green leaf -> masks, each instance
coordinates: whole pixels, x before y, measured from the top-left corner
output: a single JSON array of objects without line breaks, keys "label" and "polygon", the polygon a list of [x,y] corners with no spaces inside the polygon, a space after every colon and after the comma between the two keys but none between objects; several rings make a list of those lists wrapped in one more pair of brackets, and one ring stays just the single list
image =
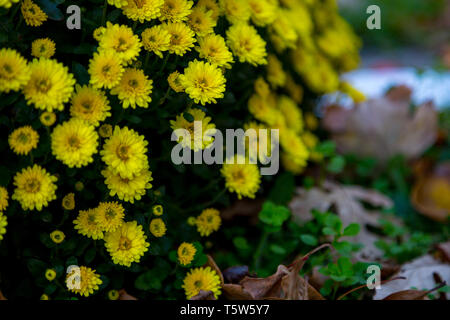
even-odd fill
[{"label": "green leaf", "polygon": [[331,159],[326,168],[328,172],[335,173],[341,173],[345,166],[345,158],[341,156],[335,156],[332,158]]},{"label": "green leaf", "polygon": [[343,234],[345,236],[355,236],[359,233],[360,229],[360,225],[356,223],[351,223],[344,229]]},{"label": "green leaf", "polygon": [[337,234],[335,230],[329,227],[325,227],[322,229],[322,233],[325,235],[335,235]]},{"label": "green leaf", "polygon": [[336,145],[333,141],[329,140],[321,143],[316,147],[316,151],[322,154],[326,157],[332,156],[335,153]]},{"label": "green leaf", "polygon": [[273,202],[267,201],[263,205],[262,210],[259,214],[259,219],[264,223],[270,226],[279,227],[290,217],[290,213],[289,209],[284,206],[274,204]]},{"label": "green leaf", "polygon": [[300,238],[304,243],[309,245],[311,246],[315,246],[319,243],[318,242],[317,238],[312,235],[308,234],[304,234],[300,236]]},{"label": "green leaf", "polygon": [[273,253],[281,255],[285,255],[286,254],[286,250],[282,247],[278,245],[274,244],[272,244],[271,246],[270,244],[270,249]]}]

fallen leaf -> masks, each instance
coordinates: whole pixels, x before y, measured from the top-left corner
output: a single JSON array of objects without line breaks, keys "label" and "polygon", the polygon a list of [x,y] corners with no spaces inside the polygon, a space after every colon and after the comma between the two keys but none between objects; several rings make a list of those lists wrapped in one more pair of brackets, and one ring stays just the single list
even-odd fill
[{"label": "fallen leaf", "polygon": [[428,290],[405,290],[393,293],[383,299],[384,300],[428,300],[430,299],[426,296],[429,294],[439,289],[445,285],[445,283],[443,283],[432,289]]},{"label": "fallen leaf", "polygon": [[213,292],[209,290],[210,291],[200,290],[198,294],[190,299],[191,300],[217,300],[215,297]]},{"label": "fallen leaf", "polygon": [[123,289],[119,290],[119,300],[138,300],[137,298],[129,294],[124,290],[126,289]]},{"label": "fallen leaf", "polygon": [[[261,300],[265,299],[270,300],[325,300],[314,287],[308,283],[307,279],[303,278],[299,273],[305,262],[310,255],[321,249],[331,246],[328,244],[324,244],[305,255],[298,258],[289,266],[279,265],[276,272],[270,276],[265,278],[259,278],[247,275],[237,283],[225,283],[222,287],[224,295],[228,300]],[[243,271],[248,268],[234,269],[232,273],[242,275]],[[235,272],[240,269],[241,272]]]},{"label": "fallen leaf", "polygon": [[[380,289],[376,289],[376,292],[373,298],[375,300],[382,300],[390,296],[389,300],[394,300],[396,298],[409,297],[407,298],[416,297],[413,299],[418,299],[423,293],[436,287],[436,283],[434,279],[433,273],[437,273],[441,279],[447,283],[450,283],[450,265],[437,260],[432,255],[425,255],[410,262],[403,265],[398,273],[395,274],[394,277],[402,277],[406,278],[405,280],[393,281],[383,285],[382,284]],[[450,297],[447,293],[447,299]],[[398,295],[391,296],[396,293]],[[412,290],[413,287],[417,290]],[[411,290],[416,292],[410,292]]]},{"label": "fallen leaf", "polygon": [[1,291],[0,292],[0,300],[7,300],[5,296],[3,295]]},{"label": "fallen leaf", "polygon": [[334,105],[327,107],[324,112],[323,125],[332,135],[332,139],[336,142],[338,151],[345,154],[357,154],[361,156],[374,157],[383,162],[398,154],[402,155],[408,159],[418,158],[423,152],[435,142],[438,130],[438,114],[431,102],[424,103],[411,111],[411,93],[403,87],[389,91],[384,97],[376,99],[370,99],[354,106],[350,109]]},{"label": "fallen leaf", "polygon": [[416,170],[418,176],[411,192],[411,201],[416,210],[431,219],[441,222],[446,222],[450,215],[450,162],[445,162],[431,168]]},{"label": "fallen leaf", "polygon": [[216,271],[216,272],[219,276],[221,284],[222,286],[224,283],[224,279],[223,275],[221,271],[215,262],[213,258],[209,255],[207,255],[207,259],[208,259],[206,264],[205,267],[209,266],[212,270]]},{"label": "fallen leaf", "polygon": [[[308,189],[302,188],[298,188],[289,206],[292,212],[294,219],[297,223],[302,224],[312,219],[311,210],[315,209],[324,212],[334,209],[341,219],[344,228],[351,223],[358,223],[361,227],[360,232],[354,237],[345,238],[346,240],[365,245],[362,249],[356,253],[355,257],[360,260],[369,261],[380,260],[383,256],[383,252],[374,245],[374,242],[380,239],[380,236],[373,233],[366,226],[371,226],[376,228],[381,227],[378,220],[381,216],[380,211],[366,209],[362,202],[366,202],[375,207],[385,208],[389,208],[393,206],[392,201],[387,197],[376,191],[367,189],[357,186],[345,186],[329,181],[325,181],[321,187],[315,187]],[[392,218],[394,223],[400,224],[400,222]]]}]

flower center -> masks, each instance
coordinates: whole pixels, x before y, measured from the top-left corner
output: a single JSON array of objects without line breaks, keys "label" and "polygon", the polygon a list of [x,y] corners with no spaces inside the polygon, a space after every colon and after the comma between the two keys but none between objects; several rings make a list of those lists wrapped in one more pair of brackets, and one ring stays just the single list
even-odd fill
[{"label": "flower center", "polygon": [[18,138],[18,142],[19,141],[24,144],[26,144],[29,140],[29,139],[28,135],[24,133],[20,133],[18,136],[17,140]]},{"label": "flower center", "polygon": [[129,159],[129,146],[123,145],[118,145],[120,146],[116,149],[116,153],[117,155],[120,159],[125,161]]},{"label": "flower center", "polygon": [[42,93],[46,93],[50,90],[51,86],[51,82],[47,79],[39,79],[41,80],[36,80],[35,84],[36,90]]},{"label": "flower center", "polygon": [[131,248],[131,244],[132,244],[130,240],[129,239],[125,237],[121,237],[119,241],[119,249],[122,250],[129,250]]},{"label": "flower center", "polygon": [[78,137],[74,136],[70,136],[68,139],[68,142],[69,146],[73,148],[74,149],[78,149],[80,146],[80,141]]},{"label": "flower center", "polygon": [[33,178],[31,178],[26,182],[25,186],[25,190],[29,193],[35,193],[39,191],[40,189],[41,184],[40,183],[37,179]]}]

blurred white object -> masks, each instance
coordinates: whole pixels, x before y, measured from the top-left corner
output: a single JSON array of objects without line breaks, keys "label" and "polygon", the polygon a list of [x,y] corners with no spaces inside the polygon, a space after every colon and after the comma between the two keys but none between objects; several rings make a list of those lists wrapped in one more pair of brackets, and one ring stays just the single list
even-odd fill
[{"label": "blurred white object", "polygon": [[[343,75],[342,80],[347,81],[369,98],[377,98],[383,96],[387,89],[395,85],[405,85],[411,88],[413,93],[412,97],[414,104],[421,104],[427,101],[432,100],[438,109],[446,108],[450,107],[450,72],[439,72],[429,69],[419,74],[415,68],[405,67],[396,67],[392,68],[381,68],[373,69],[369,68],[359,69]],[[348,105],[352,101],[340,100],[339,104]],[[331,95],[326,99],[329,101],[335,99],[335,95]]]}]

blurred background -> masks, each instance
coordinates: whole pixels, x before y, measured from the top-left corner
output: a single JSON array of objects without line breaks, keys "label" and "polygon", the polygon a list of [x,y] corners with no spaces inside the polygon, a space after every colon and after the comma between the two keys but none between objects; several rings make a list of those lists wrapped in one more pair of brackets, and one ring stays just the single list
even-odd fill
[{"label": "blurred background", "polygon": [[[450,0],[338,0],[339,7],[342,15],[350,22],[356,32],[363,40],[362,61],[359,69],[345,75],[344,78],[368,97],[379,97],[389,88],[394,85],[403,84],[411,88],[413,101],[420,104],[431,98],[438,109],[448,108],[450,104]],[[369,5],[379,5],[381,12],[381,30],[369,30],[365,24],[370,14],[365,13]]]}]

